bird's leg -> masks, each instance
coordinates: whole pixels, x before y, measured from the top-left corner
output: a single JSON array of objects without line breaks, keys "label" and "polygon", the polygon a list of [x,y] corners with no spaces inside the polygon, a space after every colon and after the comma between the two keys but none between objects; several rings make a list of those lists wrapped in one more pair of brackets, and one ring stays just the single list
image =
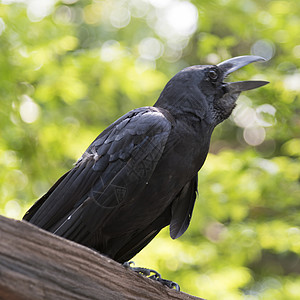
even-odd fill
[{"label": "bird's leg", "polygon": [[145,268],[139,267],[132,267],[130,266],[135,264],[134,263],[133,261],[129,261],[129,262],[122,263],[125,268],[128,268],[153,280],[157,281],[170,288],[173,289],[173,288],[177,290],[178,291],[180,291],[180,286],[176,283],[172,281],[161,278],[161,275],[156,271],[152,269]]}]

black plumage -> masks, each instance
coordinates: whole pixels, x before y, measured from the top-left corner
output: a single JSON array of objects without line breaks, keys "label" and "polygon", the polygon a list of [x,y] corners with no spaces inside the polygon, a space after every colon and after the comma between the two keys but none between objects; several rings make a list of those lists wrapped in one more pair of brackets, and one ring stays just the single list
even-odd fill
[{"label": "black plumage", "polygon": [[77,162],[75,166],[58,180],[45,195],[34,204],[25,215],[24,219],[48,231],[95,249],[122,263],[130,259],[152,240],[161,229],[170,224],[170,234],[173,239],[177,238],[185,232],[189,225],[196,197],[197,185],[197,173],[202,166],[208,153],[210,138],[215,126],[229,116],[241,91],[262,86],[267,82],[245,82],[223,83],[224,78],[236,69],[252,62],[262,60],[259,56],[245,56],[228,60],[216,66],[195,66],[184,69],[173,77],[165,87],[154,107],[142,107],[129,112],[113,123],[98,136]]}]

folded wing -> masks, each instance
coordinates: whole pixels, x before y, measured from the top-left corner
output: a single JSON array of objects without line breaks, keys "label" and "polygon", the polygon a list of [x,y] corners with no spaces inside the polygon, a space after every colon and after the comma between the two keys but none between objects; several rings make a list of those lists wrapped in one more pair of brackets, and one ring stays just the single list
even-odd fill
[{"label": "folded wing", "polygon": [[83,244],[88,244],[88,241],[95,233],[118,208],[128,202],[143,189],[150,179],[164,150],[172,125],[166,113],[157,108],[147,107],[131,111],[119,119],[102,132],[89,147],[73,168],[59,179],[55,184],[41,199],[37,201],[25,215],[24,219],[40,227],[64,237]]}]

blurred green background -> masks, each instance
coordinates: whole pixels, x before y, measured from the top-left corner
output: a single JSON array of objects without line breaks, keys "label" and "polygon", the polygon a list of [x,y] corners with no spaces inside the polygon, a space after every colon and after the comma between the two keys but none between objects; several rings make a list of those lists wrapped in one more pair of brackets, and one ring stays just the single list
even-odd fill
[{"label": "blurred green background", "polygon": [[163,277],[178,282],[184,292],[212,300],[217,299],[299,299],[300,291],[300,191],[299,187],[300,157],[300,1],[236,0],[207,0],[197,1],[161,0],[113,0],[76,1],[34,0],[22,1],[2,0],[0,7],[0,214],[19,219],[25,212],[81,155],[91,142],[106,126],[131,109],[153,104],[167,81],[179,70],[192,64],[214,64],[234,56],[250,54],[260,55],[268,59],[267,63],[250,65],[233,74],[230,80],[261,79],[271,81],[268,86],[242,94],[233,115],[215,129],[208,159],[199,174],[199,193],[190,227],[184,236],[175,241],[168,237],[168,227],[134,259],[137,265],[153,268],[161,272]]}]

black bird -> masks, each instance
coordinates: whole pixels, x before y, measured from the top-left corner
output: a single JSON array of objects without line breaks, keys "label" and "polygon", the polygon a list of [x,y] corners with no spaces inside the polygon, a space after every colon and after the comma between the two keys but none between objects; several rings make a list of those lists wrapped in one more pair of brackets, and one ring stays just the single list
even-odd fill
[{"label": "black bird", "polygon": [[211,135],[216,125],[229,117],[241,92],[259,87],[269,83],[264,81],[249,81],[225,83],[224,79],[232,72],[250,63],[265,60],[257,56],[242,56],[227,60],[217,65],[199,65],[186,68],[175,75],[167,84],[153,107],[144,107],[132,110],[117,120],[101,133],[88,148],[72,169],[65,174],[51,187],[49,191],[28,210],[23,219],[53,233],[94,249],[121,263],[128,261],[151,241],[164,226],[170,225],[170,237],[175,239],[181,236],[189,226],[197,191],[197,173],[202,166],[208,153]]}]

